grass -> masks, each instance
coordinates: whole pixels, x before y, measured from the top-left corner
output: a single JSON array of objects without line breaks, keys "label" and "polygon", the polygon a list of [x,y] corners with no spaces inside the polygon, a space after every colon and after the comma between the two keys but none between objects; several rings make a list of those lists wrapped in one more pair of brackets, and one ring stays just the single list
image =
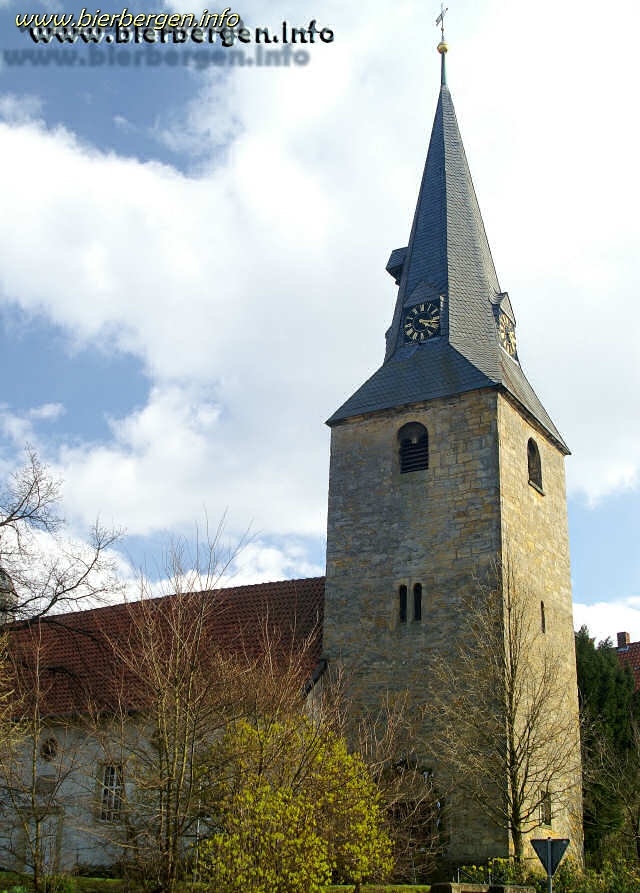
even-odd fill
[{"label": "grass", "polygon": [[[63,876],[69,881],[71,888],[79,893],[120,893],[125,890],[125,883],[119,879],[81,877],[83,876]],[[31,878],[27,875],[22,875],[17,873],[0,870],[0,893],[30,893],[32,886]]]},{"label": "grass", "polygon": [[[70,885],[77,893],[120,893],[125,890],[125,883],[119,879],[94,878],[79,876],[69,877]],[[0,870],[0,893],[30,893],[31,889],[30,877]],[[360,893],[426,893],[430,890],[430,886],[392,885],[363,885]],[[324,893],[353,893],[353,885],[335,885],[324,888]]]},{"label": "grass", "polygon": [[[414,887],[408,884],[364,884],[361,889],[363,893],[427,893],[432,888],[420,886]],[[353,889],[353,884],[346,884],[341,886],[325,887],[326,893],[352,893]]]},{"label": "grass", "polygon": [[121,879],[115,878],[95,878],[79,876],[72,878],[76,888],[81,893],[119,893],[119,891],[124,890],[124,883]]}]

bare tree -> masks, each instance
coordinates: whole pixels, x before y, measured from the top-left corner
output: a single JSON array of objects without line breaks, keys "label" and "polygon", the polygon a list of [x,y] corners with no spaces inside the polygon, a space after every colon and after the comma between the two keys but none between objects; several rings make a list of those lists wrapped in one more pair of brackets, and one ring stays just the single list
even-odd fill
[{"label": "bare tree", "polygon": [[574,800],[580,783],[578,725],[558,670],[562,657],[554,648],[552,639],[541,631],[540,605],[525,582],[519,579],[514,563],[507,561],[495,568],[491,584],[478,587],[478,595],[466,604],[467,634],[450,660],[439,662],[433,669],[444,697],[427,706],[434,730],[431,739],[433,755],[454,789],[472,799],[493,823],[509,832],[516,860],[523,859],[525,836],[539,826],[551,824],[554,811]]},{"label": "bare tree", "polygon": [[386,827],[394,845],[395,877],[414,883],[429,877],[444,849],[440,794],[435,786],[432,766],[424,755],[426,751],[420,718],[412,708],[406,692],[392,698],[388,693],[378,709],[360,716],[356,735],[357,749],[361,753],[377,783],[385,809]]},{"label": "bare tree", "polygon": [[[60,613],[85,602],[90,605],[108,593],[111,597],[120,589],[110,548],[118,538],[118,532],[106,530],[96,522],[86,543],[64,536],[64,521],[60,513],[61,486],[31,448],[27,448],[25,466],[11,476],[0,492],[0,621],[4,623],[0,672],[0,784],[5,805],[9,804],[4,817],[5,846],[32,870],[36,889],[40,888],[48,872],[55,871],[55,842],[59,817],[62,813],[61,792],[69,776],[77,768],[63,719],[56,722],[56,736],[51,732],[50,695],[60,685],[43,644],[44,623],[65,625]],[[17,839],[19,854],[13,846]]]},{"label": "bare tree", "polygon": [[4,678],[9,694],[11,720],[0,743],[0,801],[4,806],[0,819],[0,845],[6,854],[31,873],[36,893],[46,888],[47,877],[58,872],[59,845],[66,803],[65,792],[69,782],[81,770],[82,735],[78,733],[78,727],[62,716],[53,718],[50,709],[60,680],[52,667],[51,656],[43,639],[43,626],[38,621],[21,631],[19,643],[13,641],[5,654]]},{"label": "bare tree", "polygon": [[81,542],[62,536],[65,524],[60,512],[61,484],[41,462],[33,449],[27,448],[25,465],[11,476],[0,492],[0,600],[5,619],[22,620],[76,607],[81,600],[96,599],[107,594],[112,597],[120,588],[109,551],[119,537],[119,531],[105,529],[98,521],[91,530],[87,541]]},{"label": "bare tree", "polygon": [[603,849],[610,850],[612,843],[620,844],[626,854],[640,863],[640,721],[637,716],[632,716],[630,722],[630,739],[626,747],[616,747],[614,742],[597,723],[593,723],[590,730],[590,751],[585,780],[591,788],[596,785],[601,789],[619,806],[622,822],[613,824],[603,842]]},{"label": "bare tree", "polygon": [[[279,607],[266,596],[264,610],[254,607],[254,599],[234,600],[234,590],[219,590],[221,578],[237,550],[227,551],[221,544],[222,527],[197,545],[195,557],[187,554],[184,545],[170,549],[169,569],[162,588],[170,594],[158,596],[158,585],[141,576],[139,600],[72,615],[44,614],[8,626],[14,673],[3,691],[21,733],[15,741],[6,739],[3,768],[7,797],[19,819],[21,837],[31,836],[29,865],[37,865],[38,883],[51,867],[45,840],[61,808],[67,776],[73,771],[69,741],[61,750],[67,757],[56,774],[50,765],[45,784],[42,779],[43,738],[47,741],[47,729],[63,727],[61,716],[70,715],[69,728],[83,753],[84,769],[76,773],[74,789],[84,808],[75,828],[85,840],[102,839],[109,858],[120,859],[167,891],[173,889],[199,831],[211,742],[233,719],[258,713],[258,703],[282,711],[294,698],[300,706],[315,657],[304,652],[309,630],[318,643],[318,617],[296,626],[296,612],[283,605],[278,616],[270,616],[270,609]],[[50,655],[38,649],[25,662],[24,643],[41,635],[50,646]],[[286,664],[289,680],[285,685],[282,669]],[[49,699],[52,681],[56,697]],[[31,682],[22,672],[28,666]],[[24,533],[18,523],[16,538]],[[49,599],[49,608],[60,603]],[[285,617],[289,627],[283,635]]]},{"label": "bare tree", "polygon": [[128,866],[168,892],[174,888],[190,840],[197,836],[205,758],[212,740],[224,728],[242,696],[243,683],[234,651],[216,641],[224,616],[224,604],[217,587],[233,555],[221,547],[221,526],[214,536],[199,544],[191,561],[182,545],[171,547],[166,583],[170,594],[157,598],[148,580],[140,579],[140,599],[122,607],[117,627],[106,627],[104,635],[114,668],[111,680],[120,679],[109,710],[102,705],[93,711],[92,736],[100,742],[109,776],[103,783],[101,796],[107,805],[103,834],[121,847]]}]

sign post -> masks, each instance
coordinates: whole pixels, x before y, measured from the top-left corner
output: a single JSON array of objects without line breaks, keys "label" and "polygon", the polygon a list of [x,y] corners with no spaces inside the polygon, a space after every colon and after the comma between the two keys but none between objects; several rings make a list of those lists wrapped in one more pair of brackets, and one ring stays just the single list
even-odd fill
[{"label": "sign post", "polygon": [[553,893],[553,883],[552,878],[562,859],[570,841],[565,838],[559,838],[553,839],[549,837],[545,839],[532,839],[531,843],[537,855],[547,872],[548,882],[548,893]]}]

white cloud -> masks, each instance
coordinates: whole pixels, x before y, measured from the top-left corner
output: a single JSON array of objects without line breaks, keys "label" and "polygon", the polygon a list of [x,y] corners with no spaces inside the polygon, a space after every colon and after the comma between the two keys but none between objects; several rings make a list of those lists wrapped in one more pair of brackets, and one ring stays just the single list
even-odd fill
[{"label": "white cloud", "polygon": [[[310,463],[326,457],[321,429],[314,434],[298,430],[297,423],[282,418],[278,431],[269,429],[269,409],[247,400],[247,405],[223,411],[204,388],[172,385],[153,388],[147,406],[123,420],[111,422],[113,441],[107,444],[68,446],[60,450],[58,471],[65,480],[65,492],[70,513],[87,524],[96,511],[121,523],[130,534],[147,535],[159,530],[182,529],[206,509],[212,518],[219,518],[228,508],[230,531],[238,534],[250,524],[257,531],[274,531],[281,534],[320,535],[324,532],[323,502],[326,483],[307,479],[307,469],[302,459],[291,455],[290,443],[297,438],[299,449],[306,447]],[[261,420],[264,426],[262,433],[253,429]]]},{"label": "white cloud", "polygon": [[242,548],[230,567],[222,582],[223,586],[247,585],[264,581],[275,581],[299,576],[303,578],[324,575],[324,567],[309,561],[305,547],[291,542],[282,547],[270,546],[257,541],[249,543]]},{"label": "white cloud", "polygon": [[[42,110],[42,102],[40,98],[34,95],[27,94],[19,96],[11,93],[0,95],[0,118],[7,122],[15,124],[22,124],[39,118]],[[0,67],[2,64],[2,58],[0,55]]]},{"label": "white cloud", "polygon": [[135,124],[134,124],[129,120],[125,117],[119,114],[113,115],[113,122],[116,127],[120,130],[126,132],[134,132],[138,130]]},{"label": "white cloud", "polygon": [[615,645],[617,641],[617,632],[630,632],[631,641],[640,641],[640,598],[634,597],[628,598],[596,603],[589,605],[578,603],[573,604],[574,626],[577,631],[583,624],[588,627],[590,635],[598,641],[610,638]]},{"label": "white cloud", "polygon": [[20,448],[33,437],[33,430],[31,424],[27,418],[7,411],[5,407],[0,407],[0,428],[4,437],[12,442],[16,448]]},{"label": "white cloud", "polygon": [[229,537],[223,522],[210,550],[207,544],[207,534],[214,536],[215,528],[205,519],[184,538],[170,537],[166,542],[159,564],[151,565],[146,564],[135,573],[131,563],[121,556],[118,570],[126,588],[127,598],[156,597],[173,593],[232,587],[299,577],[306,578],[324,575],[324,566],[309,560],[306,546],[294,538],[281,545],[268,544],[248,533],[242,538]]},{"label": "white cloud", "polygon": [[[364,9],[322,0],[313,16],[336,29],[334,44],[313,46],[310,65],[285,69],[236,69],[224,84],[211,71],[184,114],[158,133],[167,145],[192,148],[201,165],[198,176],[187,177],[169,166],[110,155],[81,143],[68,131],[14,118],[0,127],[4,158],[0,182],[6,212],[0,219],[0,286],[3,296],[64,326],[78,344],[121,349],[142,358],[153,384],[147,405],[112,423],[109,442],[68,444],[52,457],[66,480],[70,515],[85,522],[100,512],[139,534],[184,526],[206,506],[212,517],[228,508],[235,531],[252,524],[268,536],[323,535],[328,464],[325,418],[377,367],[396,292],[384,268],[390,249],[406,244],[437,93],[438,57],[430,50],[438,37],[422,6],[406,0],[389,9],[375,0]],[[554,16],[553,39],[546,20],[517,5],[497,2],[450,17],[449,79],[503,288],[509,289],[517,313],[523,366],[575,453],[569,465],[569,486],[594,500],[637,484],[640,452],[638,271],[634,247],[640,239],[634,149],[639,136],[634,109],[636,7],[626,0],[616,13],[625,26],[617,37],[617,88],[612,91],[598,6],[570,1]],[[283,547],[283,554],[264,558],[265,574],[306,562]],[[253,4],[252,24],[273,23],[272,6]],[[14,418],[4,429],[17,441],[28,432],[28,418]],[[15,177],[16,169],[51,171],[47,179]],[[299,24],[300,14],[284,4],[277,16]],[[207,144],[225,150],[201,158]]]},{"label": "white cloud", "polygon": [[18,460],[22,461],[22,450],[26,443],[36,444],[39,439],[35,423],[54,421],[65,413],[65,407],[58,403],[48,403],[22,412],[13,412],[7,404],[0,404],[0,430],[5,439],[9,440],[19,451]]},{"label": "white cloud", "polygon": [[36,420],[52,421],[57,419],[65,413],[65,407],[59,403],[47,403],[29,410],[28,414],[29,418]]}]

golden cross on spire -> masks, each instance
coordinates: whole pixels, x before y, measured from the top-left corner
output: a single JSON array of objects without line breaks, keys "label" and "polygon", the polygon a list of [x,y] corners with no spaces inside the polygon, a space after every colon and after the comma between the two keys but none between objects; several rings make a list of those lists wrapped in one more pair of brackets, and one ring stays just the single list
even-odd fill
[{"label": "golden cross on spire", "polygon": [[441,37],[443,44],[445,40],[444,33],[444,22],[446,14],[448,11],[448,7],[444,7],[444,3],[441,3],[441,11],[436,20],[436,25],[440,25],[441,29]]}]

